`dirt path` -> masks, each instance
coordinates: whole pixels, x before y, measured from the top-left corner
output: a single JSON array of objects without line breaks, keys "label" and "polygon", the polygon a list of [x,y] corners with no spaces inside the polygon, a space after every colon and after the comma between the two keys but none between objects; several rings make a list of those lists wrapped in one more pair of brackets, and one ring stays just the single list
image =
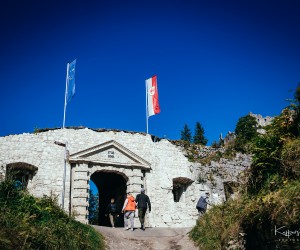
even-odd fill
[{"label": "dirt path", "polygon": [[106,239],[106,242],[110,250],[120,250],[124,249],[137,250],[141,249],[144,250],[164,250],[162,249],[171,250],[195,250],[197,249],[194,245],[189,239],[187,235],[191,228],[148,228],[144,231],[137,229],[133,231],[127,231],[122,228],[114,228],[98,226],[94,226],[96,230],[102,233]]}]

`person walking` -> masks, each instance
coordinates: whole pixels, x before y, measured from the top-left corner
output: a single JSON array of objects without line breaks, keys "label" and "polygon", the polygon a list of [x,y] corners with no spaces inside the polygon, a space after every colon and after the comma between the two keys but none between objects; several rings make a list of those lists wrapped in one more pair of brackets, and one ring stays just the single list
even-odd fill
[{"label": "person walking", "polygon": [[141,188],[141,193],[136,196],[136,200],[138,209],[138,215],[141,225],[141,229],[144,230],[145,230],[145,215],[148,207],[149,211],[150,214],[151,210],[151,205],[149,197],[145,194],[145,189],[143,188]]},{"label": "person walking", "polygon": [[206,192],[204,196],[203,194],[199,199],[197,203],[196,208],[198,210],[199,218],[205,213],[207,209],[207,205],[210,204],[209,200],[209,196],[210,196],[209,192]]},{"label": "person walking", "polygon": [[136,204],[135,199],[129,191],[128,194],[123,206],[122,211],[123,214],[124,212],[124,226],[125,230],[130,230],[128,220],[130,220],[131,229],[133,232],[134,228],[134,216],[136,208]]},{"label": "person walking", "polygon": [[115,221],[118,216],[117,211],[117,204],[115,203],[115,199],[113,198],[111,198],[111,202],[110,203],[107,207],[106,212],[106,216],[109,215],[110,222],[112,227],[115,228]]}]

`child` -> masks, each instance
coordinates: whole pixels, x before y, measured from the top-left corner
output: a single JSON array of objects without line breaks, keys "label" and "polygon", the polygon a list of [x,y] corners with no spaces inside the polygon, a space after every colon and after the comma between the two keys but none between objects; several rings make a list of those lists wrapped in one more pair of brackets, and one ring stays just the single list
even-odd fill
[{"label": "child", "polygon": [[115,199],[113,198],[111,198],[111,203],[107,206],[106,213],[106,217],[108,213],[110,221],[110,222],[113,228],[115,228],[115,221],[118,216],[117,211],[117,206],[115,202]]}]

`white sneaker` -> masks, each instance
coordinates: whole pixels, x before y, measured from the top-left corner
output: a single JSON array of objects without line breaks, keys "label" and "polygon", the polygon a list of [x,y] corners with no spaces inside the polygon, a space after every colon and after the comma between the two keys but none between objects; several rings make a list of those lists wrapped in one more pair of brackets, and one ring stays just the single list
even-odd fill
[{"label": "white sneaker", "polygon": [[134,228],[131,228],[131,231],[134,231]]},{"label": "white sneaker", "polygon": [[128,230],[131,228],[128,227],[123,229]]}]

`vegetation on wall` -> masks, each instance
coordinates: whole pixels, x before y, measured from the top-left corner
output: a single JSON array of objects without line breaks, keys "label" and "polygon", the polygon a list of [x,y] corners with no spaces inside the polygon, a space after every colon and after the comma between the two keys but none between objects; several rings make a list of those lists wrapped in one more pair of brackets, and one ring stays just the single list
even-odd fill
[{"label": "vegetation on wall", "polygon": [[[300,219],[300,179],[300,135],[299,131],[300,125],[299,121],[300,107],[300,84],[295,92],[295,99],[290,106],[283,110],[281,114],[273,119],[272,123],[265,128],[266,134],[258,134],[254,131],[255,123],[248,117],[244,117],[239,120],[236,131],[237,135],[238,147],[236,141],[234,145],[237,150],[250,152],[253,156],[253,163],[247,173],[248,181],[240,189],[239,196],[234,200],[230,200],[219,206],[214,206],[199,220],[190,235],[201,249],[250,249],[300,249],[299,231]],[[298,232],[287,237],[283,232]],[[281,228],[279,231],[275,229]]]},{"label": "vegetation on wall", "polygon": [[217,162],[219,162],[221,158],[229,159],[233,159],[236,155],[236,151],[233,146],[229,145],[228,144],[226,148],[222,147],[218,144],[217,146],[209,148],[205,148],[203,145],[199,144],[193,144],[189,142],[181,140],[170,140],[170,142],[177,146],[182,148],[185,152],[185,156],[187,157],[190,162],[197,162],[202,164],[203,165],[209,165],[212,161]]},{"label": "vegetation on wall", "polygon": [[41,198],[35,198],[20,186],[13,180],[0,181],[0,249],[53,249],[104,249],[104,241],[101,235],[90,226],[76,221],[70,217],[58,206],[55,198],[45,196]]}]

